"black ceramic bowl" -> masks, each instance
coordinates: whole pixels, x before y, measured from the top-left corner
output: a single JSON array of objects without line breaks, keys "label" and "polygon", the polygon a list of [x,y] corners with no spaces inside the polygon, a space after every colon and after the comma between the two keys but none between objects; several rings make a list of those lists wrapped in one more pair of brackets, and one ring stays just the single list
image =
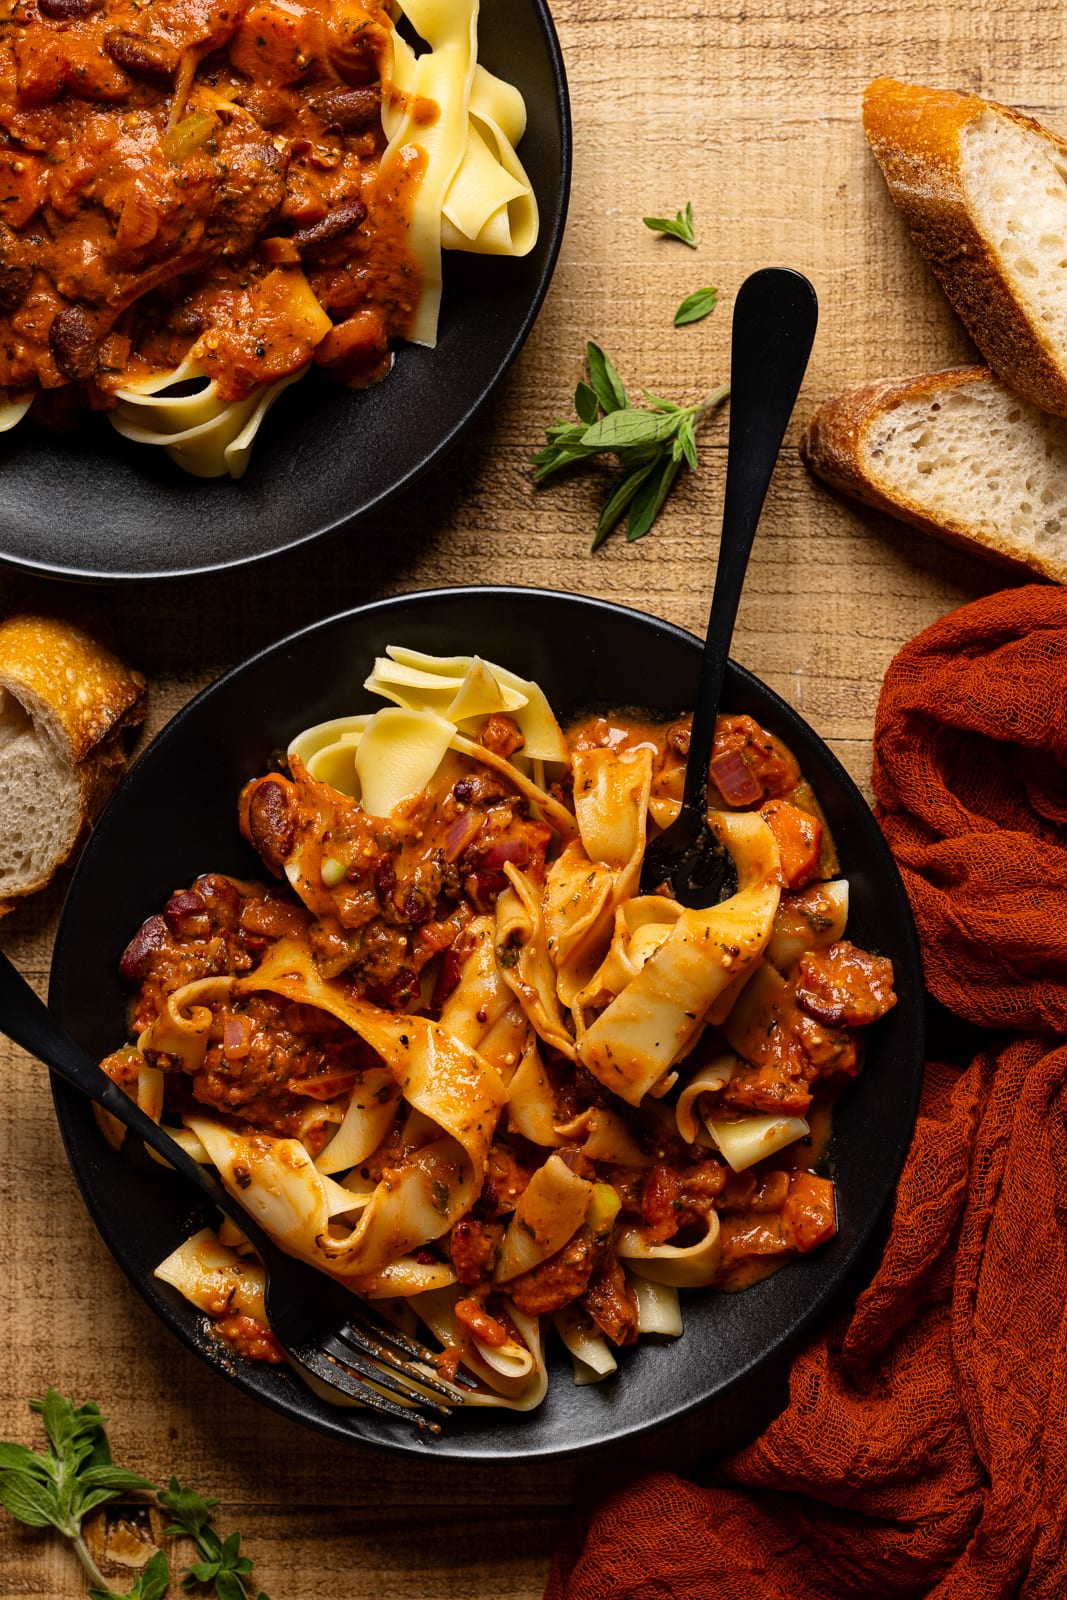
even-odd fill
[{"label": "black ceramic bowl", "polygon": [[77,435],[61,438],[26,422],[0,437],[0,560],[33,571],[87,578],[176,576],[242,564],[357,521],[409,486],[454,443],[504,377],[530,331],[549,284],[562,237],[569,192],[571,157],[569,110],[563,63],[546,0],[484,0],[479,19],[480,60],[523,91],[529,124],[519,152],[532,182],[542,216],[539,239],[530,256],[517,260],[446,253],[441,325],[436,349],[402,345],[386,381],[356,393],[314,372],[280,398],[259,433],[246,476],[239,482],[191,478],[155,448],[130,444],[98,416]]},{"label": "black ceramic bowl", "polygon": [[[374,657],[394,642],[437,653],[477,652],[538,680],[563,718],[596,707],[642,706],[670,715],[692,704],[700,653],[696,638],[664,622],[596,600],[527,589],[479,588],[431,591],[367,605],[315,625],[267,650],[214,684],[173,719],[133,768],[103,816],[81,859],[62,918],[52,969],[50,1006],[75,1037],[98,1058],[124,1040],[126,996],[116,976],[122,950],[143,919],[204,870],[254,877],[262,868],[237,833],[237,793],[299,729],[375,703],[361,687]],[[900,1002],[870,1033],[864,1071],[838,1103],[830,1158],[839,1198],[839,1232],[832,1244],[738,1295],[694,1292],[684,1297],[685,1336],[676,1344],[644,1340],[621,1357],[619,1374],[601,1385],[575,1388],[567,1356],[556,1354],[546,1403],[531,1415],[484,1410],[457,1416],[431,1448],[436,1455],[481,1458],[560,1454],[646,1430],[728,1389],[791,1339],[827,1303],[872,1231],[892,1191],[912,1127],[922,1060],[922,974],[908,905],[890,854],[864,800],[824,744],[789,707],[751,675],[731,665],[726,697],[727,708],[750,713],[792,747],[825,808],[851,888],[850,937],[889,954],[895,963]],[[55,1079],[55,1103],[70,1162],[97,1226],[116,1259],[164,1324],[220,1373],[288,1416],[337,1437],[402,1449],[427,1449],[413,1431],[370,1414],[331,1409],[285,1370],[231,1362],[189,1305],[153,1277],[153,1268],[206,1217],[175,1176],[112,1153],[78,1092]]]}]

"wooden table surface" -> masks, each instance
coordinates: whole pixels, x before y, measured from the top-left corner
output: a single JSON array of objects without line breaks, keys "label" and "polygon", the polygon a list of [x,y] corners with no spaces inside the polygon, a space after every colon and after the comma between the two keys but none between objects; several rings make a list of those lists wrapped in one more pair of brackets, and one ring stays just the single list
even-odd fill
[{"label": "wooden table surface", "polygon": [[[945,611],[1002,584],[995,570],[837,501],[807,477],[794,449],[802,421],[825,394],[866,380],[963,363],[973,352],[905,233],[860,130],[861,89],[877,74],[978,91],[1056,122],[1064,119],[1065,8],[1043,1],[870,4],[867,0],[687,0],[676,10],[648,0],[554,0],[573,98],[575,166],[569,225],[554,283],[536,328],[491,413],[440,469],[375,524],[233,575],[155,585],[115,585],[81,595],[107,612],[129,658],[148,674],[153,697],[146,737],[218,672],[301,624],[371,597],[429,586],[489,581],[567,588],[634,605],[701,632],[713,575],[725,420],[706,431],[700,475],[685,480],[650,538],[588,554],[602,483],[579,476],[535,492],[527,462],[552,417],[568,411],[588,336],[599,340],[632,383],[691,402],[726,373],[731,298],[748,271],[771,262],[796,266],[814,280],[823,312],[815,354],[758,537],[732,653],[804,713],[863,784],[880,677],[899,644]],[[172,1472],[221,1499],[220,1526],[246,1532],[258,1582],[277,1600],[344,1595],[352,1600],[532,1600],[541,1593],[552,1547],[575,1503],[648,1464],[696,1465],[755,1429],[782,1399],[775,1384],[625,1452],[505,1470],[342,1449],[258,1409],[179,1346],[132,1292],[95,1232],[66,1167],[44,1077],[0,1041],[4,1088],[0,1110],[1,1437],[37,1442],[26,1401],[51,1385],[106,1409],[118,1458],[158,1481]],[[0,1596],[82,1596],[82,1575],[61,1541],[16,1526],[0,1512]],[[65,878],[0,923],[0,942],[43,992]],[[670,213],[692,200],[700,252],[652,236],[641,216]],[[675,331],[670,320],[681,297],[707,282],[719,285],[723,301],[711,320]],[[0,612],[27,596],[23,579],[0,576]]]}]

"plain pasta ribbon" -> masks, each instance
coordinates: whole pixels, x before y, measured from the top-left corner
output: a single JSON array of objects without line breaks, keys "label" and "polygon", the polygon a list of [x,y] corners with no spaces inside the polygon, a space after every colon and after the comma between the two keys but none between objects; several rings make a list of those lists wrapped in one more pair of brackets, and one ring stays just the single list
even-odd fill
[{"label": "plain pasta ribbon", "polygon": [[718,813],[715,817],[716,830],[734,856],[739,878],[739,891],[723,904],[703,910],[683,910],[669,934],[585,1033],[578,1051],[578,1060],[621,1099],[635,1106],[655,1088],[697,1037],[713,1002],[761,957],[770,934],[780,895],[778,849],[768,825],[756,813]]},{"label": "plain pasta ribbon", "polygon": [[403,11],[429,49],[418,57],[401,35],[394,35],[391,83],[383,86],[382,119],[389,142],[382,161],[383,179],[387,181],[391,167],[408,158],[402,152],[414,145],[423,155],[423,168],[413,201],[408,235],[410,247],[419,267],[422,290],[411,337],[415,343],[435,344],[441,297],[441,217],[445,197],[464,156],[468,137],[470,97],[477,55],[477,0],[405,0]]}]

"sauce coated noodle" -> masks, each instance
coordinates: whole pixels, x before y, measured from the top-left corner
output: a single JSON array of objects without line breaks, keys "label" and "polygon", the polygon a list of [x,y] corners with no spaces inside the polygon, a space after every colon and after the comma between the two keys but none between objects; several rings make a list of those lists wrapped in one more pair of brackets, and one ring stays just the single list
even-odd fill
[{"label": "sauce coated noodle", "polygon": [[[0,433],[15,426],[31,405],[38,420],[68,428],[83,410],[103,410],[126,438],[162,446],[183,468],[199,476],[242,475],[257,431],[274,399],[315,364],[351,385],[365,386],[388,373],[393,341],[436,342],[443,248],[521,257],[534,247],[538,208],[515,148],[526,127],[523,97],[477,61],[478,0],[232,0],[225,6],[191,5],[185,0],[4,0],[0,16]],[[422,39],[418,55],[396,26],[401,19]]]},{"label": "sauce coated noodle", "polygon": [[[791,754],[747,716],[720,717],[711,769],[717,790],[710,821],[737,863],[738,891],[723,904],[698,911],[638,890],[645,841],[678,812],[689,722],[654,723],[626,713],[590,718],[563,733],[538,685],[476,657],[435,658],[394,647],[366,683],[391,706],[305,730],[290,745],[287,771],[253,779],[240,798],[240,824],[271,880],[253,885],[206,873],[142,927],[124,956],[136,1043],[109,1057],[104,1067],[205,1161],[290,1253],[319,1266],[440,1344],[445,1371],[461,1365],[478,1381],[472,1403],[527,1410],[545,1395],[544,1337],[553,1327],[572,1356],[577,1382],[600,1381],[641,1333],[681,1333],[680,1290],[736,1290],[830,1239],[836,1231],[833,1183],[819,1171],[832,1099],[859,1069],[863,1029],[893,1006],[892,965],[845,938],[849,894],[816,802]],[[194,1237],[158,1269],[249,1359],[282,1359],[264,1320],[261,1274],[234,1228]]]}]

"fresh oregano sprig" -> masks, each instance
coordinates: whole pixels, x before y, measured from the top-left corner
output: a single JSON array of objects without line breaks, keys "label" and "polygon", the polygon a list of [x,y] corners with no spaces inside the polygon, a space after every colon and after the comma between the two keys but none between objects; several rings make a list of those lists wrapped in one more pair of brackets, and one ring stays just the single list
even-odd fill
[{"label": "fresh oregano sprig", "polygon": [[666,218],[643,217],[644,225],[651,230],[679,240],[694,250],[698,247],[693,225],[693,208],[691,202],[687,202],[684,211],[679,211],[674,219]]},{"label": "fresh oregano sprig", "polygon": [[[43,1401],[30,1401],[30,1407],[41,1415],[49,1445],[41,1454],[13,1441],[0,1441],[0,1503],[16,1519],[33,1528],[54,1527],[70,1540],[90,1580],[89,1600],[163,1600],[171,1577],[166,1552],[156,1551],[135,1578],[131,1589],[119,1594],[111,1590],[94,1561],[82,1533],[83,1520],[93,1510],[124,1493],[135,1490],[151,1492],[174,1519],[164,1536],[182,1535],[191,1538],[201,1559],[183,1575],[187,1590],[212,1583],[217,1600],[250,1600],[244,1581],[253,1563],[240,1554],[240,1533],[221,1540],[210,1524],[211,1509],[218,1504],[182,1487],[172,1476],[168,1491],[160,1491],[140,1474],[114,1466],[103,1416],[95,1402],[77,1406],[50,1387]],[[261,1590],[255,1600],[269,1600]]]},{"label": "fresh oregano sprig", "polygon": [[546,429],[546,446],[532,458],[538,482],[566,467],[607,454],[616,455],[624,471],[598,518],[592,549],[596,551],[625,514],[628,542],[643,538],[653,525],[682,466],[694,471],[698,467],[697,432],[701,420],[728,397],[729,385],[721,385],[695,405],[684,407],[643,390],[648,406],[633,406],[615,366],[597,344],[587,343],[589,379],[578,383],[574,400],[577,422],[556,421]]},{"label": "fresh oregano sprig", "polygon": [[19,1520],[32,1527],[54,1527],[70,1540],[92,1583],[105,1591],[107,1586],[82,1537],[82,1522],[90,1511],[129,1490],[152,1490],[153,1486],[138,1473],[114,1467],[100,1408],[91,1402],[78,1407],[50,1387],[43,1401],[30,1401],[32,1409],[41,1414],[48,1441],[46,1452],[38,1453],[11,1441],[0,1442],[0,1503]]},{"label": "fresh oregano sprig", "polygon": [[[184,1535],[192,1540],[201,1559],[190,1566],[183,1575],[184,1588],[191,1590],[202,1584],[213,1583],[218,1600],[249,1600],[244,1578],[252,1570],[253,1562],[240,1553],[241,1535],[235,1532],[222,1541],[210,1523],[211,1511],[219,1502],[215,1499],[207,1499],[184,1487],[172,1476],[167,1490],[158,1492],[159,1503],[175,1520],[164,1531],[164,1537]],[[267,1594],[260,1590],[255,1600],[268,1600]]]}]

